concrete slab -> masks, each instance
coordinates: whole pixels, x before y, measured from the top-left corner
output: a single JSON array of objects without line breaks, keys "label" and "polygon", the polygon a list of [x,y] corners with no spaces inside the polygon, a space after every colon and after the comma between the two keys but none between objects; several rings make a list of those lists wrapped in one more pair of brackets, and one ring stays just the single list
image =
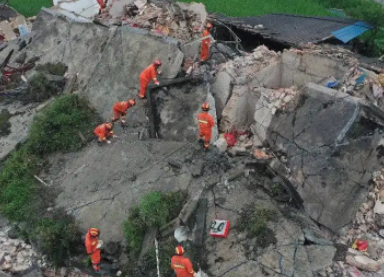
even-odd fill
[{"label": "concrete slab", "polygon": [[[176,158],[188,156],[190,152],[189,147],[183,143],[159,141],[137,141],[133,130],[125,135],[120,128],[116,127],[116,133],[120,138],[112,140],[112,144],[100,146],[95,142],[81,152],[58,156],[52,161],[52,165],[45,174],[44,179],[61,191],[56,200],[56,206],[64,209],[75,217],[83,233],[91,226],[98,226],[102,233],[101,239],[106,243],[110,241],[123,241],[122,227],[110,228],[112,226],[121,226],[122,222],[127,219],[129,209],[140,200],[141,196],[153,191],[168,192],[188,189],[191,178],[186,172],[176,173],[168,169],[167,158]],[[134,173],[137,177],[134,182],[129,179]]]}]

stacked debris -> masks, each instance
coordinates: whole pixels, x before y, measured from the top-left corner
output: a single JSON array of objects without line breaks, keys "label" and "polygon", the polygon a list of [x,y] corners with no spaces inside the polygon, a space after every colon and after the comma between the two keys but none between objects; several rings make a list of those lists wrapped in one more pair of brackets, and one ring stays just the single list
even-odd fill
[{"label": "stacked debris", "polygon": [[16,227],[11,227],[6,230],[0,231],[0,270],[2,271],[11,272],[15,273],[24,271],[31,266],[32,257],[36,255],[31,246],[18,239],[18,231]]},{"label": "stacked debris", "polygon": [[205,25],[207,14],[204,5],[194,3],[190,5],[182,3],[173,3],[163,2],[149,3],[145,0],[139,0],[124,6],[124,13],[120,16],[115,16],[116,12],[114,6],[119,4],[119,1],[116,1],[103,12],[99,18],[103,23],[107,23],[109,19],[114,18],[114,25],[118,20],[124,25],[129,25],[136,27],[147,29],[156,33],[173,37],[178,39],[182,42],[187,42],[200,37]]},{"label": "stacked debris", "polygon": [[356,54],[346,49],[339,47],[331,45],[319,45],[311,43],[308,43],[304,44],[300,44],[298,48],[300,49],[296,49],[290,50],[299,53],[309,53],[321,55],[342,60],[347,64],[352,65],[354,65],[358,63],[358,59],[356,58]]},{"label": "stacked debris", "polygon": [[265,46],[263,45],[258,47],[251,53],[244,56],[235,58],[233,61],[227,63],[223,65],[222,71],[227,71],[230,76],[235,79],[238,84],[243,84],[247,80],[255,77],[255,74],[263,68],[277,61],[278,61],[280,54],[270,50]]},{"label": "stacked debris", "polygon": [[[358,274],[359,270],[358,269],[366,271],[377,272],[381,277],[384,272],[381,268],[384,263],[384,168],[379,171],[373,173],[373,181],[369,188],[369,193],[366,201],[360,206],[352,225],[346,233],[347,234],[337,239],[336,243],[342,244],[349,248],[346,254],[346,264],[340,261],[334,265],[341,272],[346,271]],[[352,246],[356,246],[356,241],[360,241],[367,246],[363,249],[356,247],[358,249],[352,249]],[[364,276],[361,272],[360,274],[355,276]]]},{"label": "stacked debris", "polygon": [[16,14],[16,16],[11,18],[8,20],[4,20],[0,22],[0,41],[9,41],[28,34],[29,33],[31,29],[31,25],[35,18],[36,17],[34,17],[27,19],[23,16],[19,14]]}]

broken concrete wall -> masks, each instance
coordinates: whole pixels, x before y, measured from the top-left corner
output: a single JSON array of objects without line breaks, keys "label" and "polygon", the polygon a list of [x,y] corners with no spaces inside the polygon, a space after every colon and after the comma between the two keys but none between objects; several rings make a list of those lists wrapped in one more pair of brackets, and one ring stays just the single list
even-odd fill
[{"label": "broken concrete wall", "polygon": [[213,117],[215,121],[215,126],[213,129],[211,141],[212,143],[218,138],[216,110],[214,98],[211,93],[208,92],[208,87],[203,84],[193,84],[189,83],[179,86],[173,86],[166,94],[162,91],[158,92],[157,99],[157,110],[159,118],[159,136],[164,139],[168,140],[177,141],[194,142],[197,140],[198,132],[198,126],[197,117],[201,110],[201,106],[204,101],[208,102],[211,108],[209,112]]},{"label": "broken concrete wall", "polygon": [[381,156],[377,154],[378,146],[382,144],[382,139],[378,130],[383,128],[384,124],[379,116],[380,112],[375,115],[361,102],[357,98],[314,84],[308,84],[304,89],[298,100],[296,108],[292,111],[278,112],[274,115],[267,136],[268,141],[275,150],[283,150],[288,158],[288,166],[292,172],[290,180],[303,200],[306,211],[315,220],[336,232],[351,221],[362,202],[366,199],[368,182],[373,171],[380,167]]},{"label": "broken concrete wall", "polygon": [[281,60],[278,61],[273,63],[262,69],[258,72],[255,74],[254,78],[251,83],[252,87],[259,87],[276,88],[283,87],[281,86],[282,80],[282,65]]},{"label": "broken concrete wall", "polygon": [[260,95],[253,92],[253,88],[265,85],[278,86],[280,82],[281,76],[280,64],[281,56],[277,53],[273,51],[269,51],[265,46],[260,46],[252,53],[242,57],[238,57],[224,64],[221,69],[212,85],[212,93],[216,102],[218,119],[221,120],[220,125],[220,131],[224,132],[234,127],[239,130],[242,129],[248,129],[253,120],[252,120],[255,109],[255,105]]},{"label": "broken concrete wall", "polygon": [[218,72],[217,76],[211,87],[211,91],[213,96],[214,96],[216,105],[217,116],[220,121],[222,114],[222,113],[231,95],[232,91],[232,84],[233,80],[231,76],[225,71],[222,71]]},{"label": "broken concrete wall", "polygon": [[227,104],[222,114],[222,117],[220,123],[220,132],[227,132],[233,129],[238,130],[247,130],[252,123],[255,111],[256,104],[261,94],[258,91],[250,90],[248,86],[244,85],[245,86],[234,86],[232,95]]},{"label": "broken concrete wall", "polygon": [[[206,101],[209,105],[210,107],[209,114],[213,117],[215,125],[212,129],[212,136],[210,141],[212,145],[218,138],[219,136],[218,126],[217,115],[215,100],[213,96],[210,92],[208,92]],[[196,123],[197,125],[197,120]]]},{"label": "broken concrete wall", "polygon": [[[27,105],[25,106],[20,103],[10,103],[8,104],[4,103],[0,103],[0,113],[4,110],[8,111],[10,115],[9,121],[10,127],[10,133],[4,136],[0,135],[0,160],[6,158],[13,150],[18,144],[24,142],[28,137],[29,132],[29,128],[31,124],[36,111],[35,107],[32,105]],[[1,123],[4,124],[4,122]]]},{"label": "broken concrete wall", "polygon": [[280,87],[290,87],[294,85],[300,88],[310,82],[317,83],[327,77],[332,76],[338,79],[342,78],[349,68],[343,64],[342,60],[333,59],[329,57],[308,53],[302,53],[293,50],[289,50],[283,52],[282,59],[282,77]]}]

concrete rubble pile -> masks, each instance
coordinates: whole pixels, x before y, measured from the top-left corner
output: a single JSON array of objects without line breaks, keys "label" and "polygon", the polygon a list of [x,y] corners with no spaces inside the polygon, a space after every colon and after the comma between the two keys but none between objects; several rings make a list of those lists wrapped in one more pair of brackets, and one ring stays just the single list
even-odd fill
[{"label": "concrete rubble pile", "polygon": [[[369,187],[369,191],[367,199],[362,203],[357,212],[352,225],[346,232],[346,234],[336,239],[335,242],[349,248],[346,254],[346,261],[342,262],[340,261],[334,264],[335,271],[344,272],[351,272],[362,274],[356,276],[365,276],[358,270],[374,272],[380,276],[384,274],[384,212],[384,169],[382,169],[373,173],[373,177],[371,185]],[[367,251],[358,251],[351,248],[353,243],[358,239],[367,241],[368,245]]]},{"label": "concrete rubble pile", "polygon": [[5,42],[27,35],[31,29],[32,23],[36,17],[32,17],[27,19],[22,15],[17,12],[11,8],[6,6],[7,7],[1,7],[0,12],[2,16],[2,21],[0,21],[0,41],[4,43]]},{"label": "concrete rubble pile", "polygon": [[26,270],[31,267],[32,261],[36,254],[30,245],[26,244],[21,240],[17,239],[17,236],[12,236],[14,226],[9,228],[0,228],[0,272],[3,271],[11,273],[17,273],[22,272]]},{"label": "concrete rubble pile", "polygon": [[379,107],[384,111],[384,101],[383,97],[384,91],[384,70],[382,69],[365,64],[360,63],[353,52],[342,48],[328,45],[305,44],[300,46],[302,50],[293,50],[300,54],[309,53],[330,57],[341,60],[350,67],[349,69],[342,78],[337,79],[330,75],[330,77],[323,81],[325,85],[349,94],[358,98],[361,98]]},{"label": "concrete rubble pile", "polygon": [[319,45],[311,43],[306,43],[308,44],[300,44],[298,48],[300,49],[293,50],[300,54],[309,53],[325,56],[341,60],[345,63],[351,66],[356,64],[358,63],[358,59],[356,58],[356,54],[346,49],[339,47],[331,45]]},{"label": "concrete rubble pile", "polygon": [[139,0],[124,6],[122,15],[114,6],[119,4],[119,0],[114,2],[100,15],[100,21],[106,24],[120,22],[124,25],[129,25],[133,27],[137,27],[149,30],[155,33],[170,36],[176,38],[183,43],[188,42],[200,37],[205,25],[207,14],[204,5],[195,3],[191,4],[179,3],[169,3],[165,1],[159,1],[152,3],[143,0]]}]

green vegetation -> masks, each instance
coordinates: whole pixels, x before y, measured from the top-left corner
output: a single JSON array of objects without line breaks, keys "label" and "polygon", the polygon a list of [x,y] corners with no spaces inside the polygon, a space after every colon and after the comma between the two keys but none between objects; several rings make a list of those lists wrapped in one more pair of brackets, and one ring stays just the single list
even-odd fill
[{"label": "green vegetation", "polygon": [[272,210],[266,208],[257,204],[247,212],[245,212],[240,220],[240,224],[239,227],[241,231],[247,231],[250,237],[256,237],[263,233],[267,227],[267,223],[271,220],[276,216],[276,212]]},{"label": "green vegetation", "polygon": [[257,247],[265,248],[272,244],[276,244],[276,240],[274,232],[269,228],[267,226],[268,222],[275,219],[276,215],[277,215],[275,211],[267,208],[259,204],[254,205],[256,206],[251,206],[242,216],[239,221],[239,231],[247,231],[249,238],[257,238],[256,243]]},{"label": "green vegetation", "polygon": [[37,71],[44,73],[61,76],[65,76],[64,75],[68,69],[68,68],[64,63],[58,62],[60,63],[48,63],[40,65],[39,64],[36,68]]},{"label": "green vegetation", "polygon": [[79,131],[88,136],[92,135],[90,127],[96,122],[97,118],[95,113],[89,109],[87,100],[75,95],[66,95],[59,98],[53,103],[51,107],[41,114],[36,117],[34,122],[31,127],[28,145],[32,152],[40,155],[44,155],[59,151],[72,151],[79,150],[83,144],[78,133]]},{"label": "green vegetation", "polygon": [[[163,241],[159,242],[159,256],[160,272],[160,276],[172,276],[173,269],[170,267],[171,259],[175,252],[175,247],[178,243],[173,237],[169,237]],[[146,276],[156,276],[157,274],[156,269],[157,271],[156,264],[156,255],[155,248],[151,249],[144,255],[141,267],[145,269]]]},{"label": "green vegetation", "polygon": [[61,63],[46,63],[48,64],[39,65],[35,68],[39,73],[35,74],[31,79],[26,93],[21,94],[18,99],[26,103],[37,102],[41,102],[46,100],[56,95],[61,92],[65,82],[61,80],[59,81],[52,81],[48,79],[46,74],[54,75],[63,77],[68,68],[65,64]]},{"label": "green vegetation", "polygon": [[42,102],[58,94],[63,88],[52,82],[51,83],[43,73],[39,73],[34,75],[29,82],[29,86],[26,92],[22,94],[17,98],[24,103],[38,102]]},{"label": "green vegetation", "polygon": [[0,112],[0,136],[5,136],[9,134],[10,132],[11,125],[9,121],[9,120],[11,116],[7,109],[5,109]]},{"label": "green vegetation", "polygon": [[[39,242],[40,242],[39,248],[47,255],[50,260],[56,262],[57,265],[61,265],[61,261],[66,261],[70,256],[72,250],[77,248],[81,239],[81,236],[73,219],[67,216],[62,216],[64,217],[53,219],[42,219],[33,231],[31,238]],[[42,241],[41,238],[45,238]]]},{"label": "green vegetation", "polygon": [[180,0],[180,2],[201,2],[206,5],[208,11],[211,12],[223,13],[229,16],[253,16],[274,13],[283,13],[313,16],[328,16],[332,15],[329,11],[324,8],[325,7],[316,1],[318,0],[250,0],[234,1],[212,0],[203,0],[199,1],[189,0]]},{"label": "green vegetation", "polygon": [[179,213],[181,211],[182,205],[185,199],[185,195],[181,192],[177,193],[170,193],[164,194],[157,192],[153,192],[144,196],[141,200],[138,206],[133,207],[130,211],[127,221],[124,222],[123,227],[126,240],[127,239],[131,256],[138,258],[137,257],[141,249],[145,233],[149,229],[154,227],[158,228],[175,218]]},{"label": "green vegetation", "polygon": [[70,151],[79,149],[82,141],[76,132],[90,133],[90,129],[96,119],[96,115],[89,108],[86,100],[76,95],[66,95],[57,99],[40,114],[34,121],[30,130],[30,137],[29,141],[11,154],[4,164],[0,173],[0,212],[12,221],[25,222],[27,227],[23,232],[40,247],[43,252],[57,265],[62,265],[67,258],[74,245],[78,244],[79,237],[73,219],[62,212],[57,212],[46,219],[46,210],[52,203],[53,193],[39,183],[33,176],[39,173],[46,161],[45,159],[47,155],[57,151]]},{"label": "green vegetation", "polygon": [[365,34],[362,38],[368,45],[367,54],[372,56],[384,54],[384,32],[380,28],[384,28],[384,9],[382,5],[373,1],[369,0],[342,0],[338,1],[330,0],[319,0],[324,6],[334,8],[343,9],[345,13],[349,16],[353,18],[362,20],[370,23],[378,28]]},{"label": "green vegetation", "polygon": [[9,0],[9,5],[25,16],[30,17],[35,15],[40,11],[42,7],[51,7],[52,5],[52,0]]}]

